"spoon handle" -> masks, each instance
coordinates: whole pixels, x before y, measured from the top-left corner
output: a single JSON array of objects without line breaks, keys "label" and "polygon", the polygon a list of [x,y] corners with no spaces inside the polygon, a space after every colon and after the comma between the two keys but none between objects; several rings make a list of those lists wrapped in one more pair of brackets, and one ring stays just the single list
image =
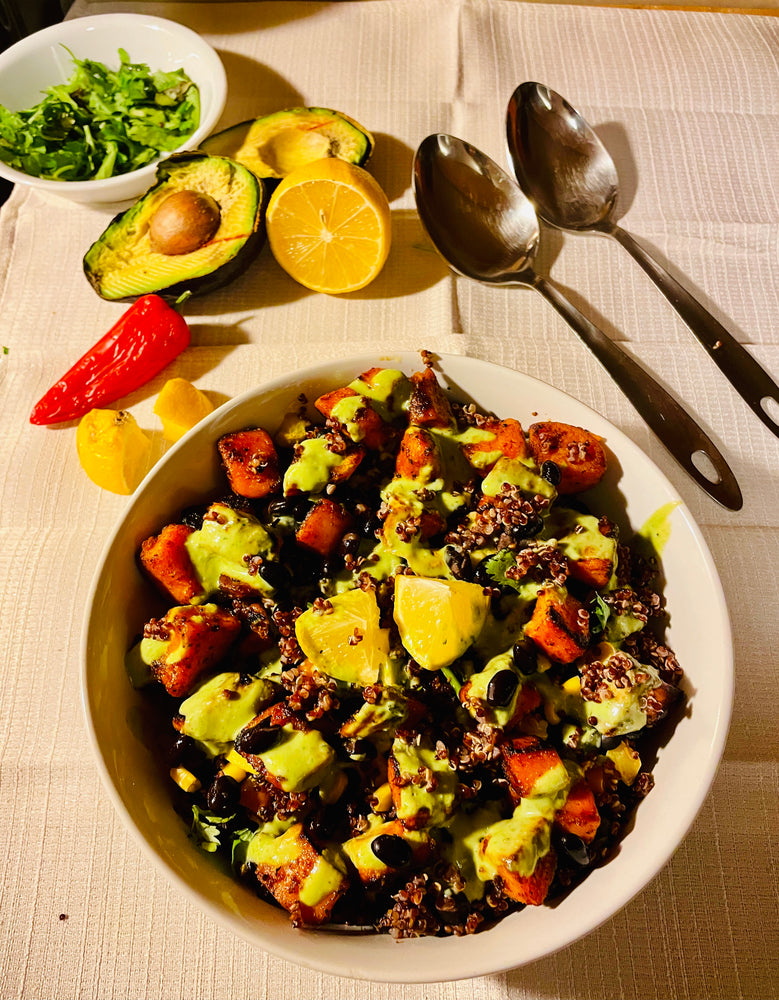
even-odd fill
[{"label": "spoon handle", "polygon": [[[684,469],[706,493],[723,506],[733,511],[741,509],[743,502],[741,491],[733,473],[715,445],[682,406],[657,382],[612,340],[590,322],[551,282],[539,275],[534,275],[533,285],[561,315],[595,355],[659,439]],[[694,464],[693,455],[704,454],[719,477],[715,481],[710,479]]]},{"label": "spoon handle", "polygon": [[672,304],[714,362],[753,411],[774,434],[779,436],[779,425],[767,412],[763,402],[772,400],[779,413],[779,387],[773,379],[737,340],[658,262],[627,231],[616,225],[608,231],[634,258]]}]

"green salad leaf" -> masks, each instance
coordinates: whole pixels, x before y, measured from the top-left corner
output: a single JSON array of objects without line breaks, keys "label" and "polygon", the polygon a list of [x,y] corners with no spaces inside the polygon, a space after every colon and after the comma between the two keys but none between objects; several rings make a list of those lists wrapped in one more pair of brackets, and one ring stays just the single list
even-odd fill
[{"label": "green salad leaf", "polygon": [[31,109],[13,112],[0,105],[0,159],[13,168],[33,176],[50,179],[72,181],[101,179],[130,172],[179,147],[197,129],[200,119],[200,100],[198,88],[182,69],[168,72],[153,71],[144,63],[132,63],[125,49],[118,49],[120,65],[115,71],[96,61],[76,58],[68,49],[76,69],[69,82],[48,88],[42,101]]}]

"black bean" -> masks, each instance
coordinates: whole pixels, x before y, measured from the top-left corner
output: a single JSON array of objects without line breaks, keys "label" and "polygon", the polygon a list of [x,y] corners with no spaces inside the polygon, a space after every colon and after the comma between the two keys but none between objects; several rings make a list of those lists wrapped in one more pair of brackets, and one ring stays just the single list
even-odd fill
[{"label": "black bean", "polygon": [[469,554],[461,549],[451,545],[447,545],[444,550],[444,555],[445,561],[452,573],[456,578],[468,581],[473,578],[473,569]]},{"label": "black bean", "polygon": [[289,586],[291,579],[289,572],[280,562],[264,559],[260,565],[258,571],[261,578],[271,587],[275,590],[282,590]]},{"label": "black bean", "polygon": [[219,772],[210,786],[206,794],[206,802],[209,809],[218,815],[226,815],[234,811],[240,796],[240,789],[238,783],[229,775]]},{"label": "black bean", "polygon": [[266,509],[267,515],[272,520],[285,517],[290,517],[296,519],[302,519],[307,512],[310,504],[308,498],[304,495],[292,495],[294,496],[283,497],[275,499],[269,502]]},{"label": "black bean", "polygon": [[371,539],[375,538],[377,532],[381,527],[381,521],[375,514],[369,513],[358,527],[364,537]]},{"label": "black bean", "polygon": [[524,525],[516,525],[511,530],[512,537],[516,540],[522,540],[535,537],[542,531],[544,524],[542,518],[537,516],[528,519]]},{"label": "black bean", "polygon": [[350,757],[361,760],[370,760],[376,757],[377,753],[377,749],[374,743],[367,739],[363,738],[355,738],[346,741],[345,746]]},{"label": "black bean", "polygon": [[308,825],[310,832],[314,838],[320,841],[332,840],[342,817],[342,809],[336,804],[324,806],[311,816],[308,821]]},{"label": "black bean", "polygon": [[343,536],[339,544],[338,552],[343,556],[348,555],[356,555],[360,547],[360,537],[354,532],[349,532]]},{"label": "black bean", "polygon": [[375,856],[387,866],[398,869],[406,866],[412,861],[412,850],[408,842],[398,835],[390,834],[381,834],[371,841],[371,848]]},{"label": "black bean", "polygon": [[195,530],[202,529],[203,517],[208,508],[208,505],[197,505],[186,508],[182,513],[181,522],[187,526]]},{"label": "black bean", "polygon": [[168,759],[171,767],[179,766],[183,766],[189,769],[197,765],[200,757],[200,753],[195,742],[189,737],[183,734],[179,734],[174,740],[169,749],[168,754]]},{"label": "black bean", "polygon": [[560,483],[562,475],[560,467],[554,462],[550,460],[546,460],[541,467],[541,476],[551,484],[556,487]]},{"label": "black bean", "polygon": [[487,704],[496,707],[502,707],[508,705],[515,693],[519,683],[519,678],[513,670],[507,668],[499,671],[490,679],[487,689],[486,696]]},{"label": "black bean", "polygon": [[587,844],[579,837],[573,834],[565,833],[559,839],[560,845],[569,858],[577,864],[583,866],[589,865],[591,861]]},{"label": "black bean", "polygon": [[512,657],[514,665],[520,673],[526,676],[535,673],[537,669],[537,655],[535,650],[530,643],[520,641],[515,643],[512,649]]},{"label": "black bean", "polygon": [[316,553],[301,547],[296,550],[294,560],[290,563],[294,582],[303,585],[316,584],[321,577],[322,569],[322,560]]},{"label": "black bean", "polygon": [[256,725],[242,730],[235,739],[235,748],[242,754],[256,755],[264,752],[276,743],[280,735],[279,727],[268,727],[261,725]]}]

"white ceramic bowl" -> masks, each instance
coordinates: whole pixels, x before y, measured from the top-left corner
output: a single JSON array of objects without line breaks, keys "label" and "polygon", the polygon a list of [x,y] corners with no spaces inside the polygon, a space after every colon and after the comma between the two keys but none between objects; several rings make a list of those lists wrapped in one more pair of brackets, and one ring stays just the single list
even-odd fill
[{"label": "white ceramic bowl", "polygon": [[[65,46],[77,57],[99,61],[112,68],[119,66],[118,49],[124,48],[133,62],[146,63],[152,71],[183,68],[200,89],[201,120],[198,128],[179,149],[194,149],[211,133],[223,110],[227,94],[226,74],[217,53],[194,31],[170,20],[143,14],[107,13],[68,20],[51,26],[22,39],[0,55],[0,104],[14,111],[30,108],[40,101],[47,87],[68,81],[75,69]],[[13,183],[29,185],[46,192],[78,202],[105,204],[132,200],[154,184],[156,161],[130,173],[95,181],[57,181],[35,177],[13,169],[0,161],[0,175]]]},{"label": "white ceramic bowl", "polygon": [[461,398],[472,398],[481,408],[524,421],[553,418],[584,426],[603,437],[611,456],[609,469],[592,506],[612,515],[623,528],[639,528],[661,505],[677,504],[671,517],[672,531],[662,557],[670,622],[668,638],[685,670],[689,709],[659,753],[653,790],[637,809],[635,822],[614,857],[554,907],[528,907],[484,932],[464,938],[425,938],[396,942],[385,935],[351,936],[342,933],[292,930],[285,913],[261,901],[188,840],[185,826],[173,811],[166,776],[161,776],[142,738],[143,701],[126,680],[123,655],[149,614],[149,587],[137,570],[135,556],[140,543],[188,505],[208,499],[225,490],[214,442],[225,432],[260,423],[272,432],[303,390],[310,398],[346,383],[370,366],[398,367],[409,373],[420,367],[418,354],[364,356],[324,364],[277,379],[222,406],[172,448],[140,486],[111,537],[96,574],[85,623],[82,684],[86,717],[99,768],[115,805],[148,854],[186,896],[236,934],[287,959],[334,974],[380,981],[409,982],[450,980],[493,973],[530,962],[574,942],[617,912],[661,870],[689,829],[711,786],[725,742],[733,697],[732,643],[727,611],[717,573],[699,529],[669,482],[634,443],[597,413],[558,390],[524,375],[477,360],[452,356],[442,357],[439,378]]}]

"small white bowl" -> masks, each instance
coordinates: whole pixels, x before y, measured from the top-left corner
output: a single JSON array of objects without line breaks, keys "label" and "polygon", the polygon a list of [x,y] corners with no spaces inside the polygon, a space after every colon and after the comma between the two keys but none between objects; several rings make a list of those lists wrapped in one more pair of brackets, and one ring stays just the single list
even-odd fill
[{"label": "small white bowl", "polygon": [[603,438],[611,458],[606,477],[591,494],[593,509],[609,514],[623,530],[640,528],[657,509],[672,504],[671,531],[661,557],[670,622],[666,635],[684,670],[688,705],[684,716],[658,749],[654,788],[639,805],[630,828],[611,859],[554,906],[526,907],[486,931],[462,938],[422,938],[397,942],[386,935],[352,935],[335,931],[293,930],[285,912],[264,902],[188,839],[185,824],[173,810],[168,779],[144,738],[144,698],[126,679],[123,655],[154,610],[149,585],[137,568],[136,555],[141,541],[178,516],[183,508],[221,494],[226,487],[215,444],[221,434],[259,424],[273,432],[303,391],[309,399],[346,383],[372,366],[397,367],[409,373],[420,368],[419,354],[407,352],[394,355],[368,355],[326,363],[278,378],[223,405],[180,440],[142,482],[106,546],[88,603],[83,644],[82,693],[90,736],[101,775],[117,809],[151,859],[185,896],[237,935],[288,960],[337,975],[384,982],[434,982],[487,975],[535,961],[582,938],[628,903],[667,863],[692,824],[711,786],[726,741],[733,696],[733,649],[728,615],[721,584],[703,537],[672,485],[629,438],[591,409],[555,388],[518,372],[466,357],[442,356],[439,378],[454,396],[504,417],[515,416],[526,426],[535,420],[556,419],[588,428]]},{"label": "small white bowl", "polygon": [[[119,62],[118,49],[125,48],[132,62],[147,64],[152,71],[183,69],[200,89],[201,119],[198,128],[178,149],[194,149],[210,134],[224,109],[227,93],[226,73],[215,50],[192,30],[170,20],[143,14],[107,13],[67,20],[44,29],[19,41],[0,55],[0,103],[13,111],[28,109],[39,103],[47,87],[68,81],[75,70],[65,45],[77,58],[89,58],[115,69]],[[11,168],[0,160],[0,175],[15,184],[23,184],[76,202],[106,204],[131,200],[145,192],[154,182],[157,161],[170,154],[166,152],[151,163],[132,172],[101,180],[79,181],[57,181],[35,177]]]}]

